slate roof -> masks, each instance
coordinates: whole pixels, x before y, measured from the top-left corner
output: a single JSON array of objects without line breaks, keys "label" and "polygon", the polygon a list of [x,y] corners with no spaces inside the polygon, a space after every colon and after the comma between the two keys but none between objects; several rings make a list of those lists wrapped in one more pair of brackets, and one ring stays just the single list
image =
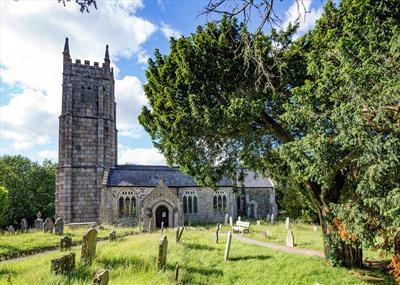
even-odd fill
[{"label": "slate roof", "polygon": [[[166,185],[170,187],[198,187],[193,177],[187,175],[181,172],[178,167],[158,166],[128,165],[118,165],[108,171],[109,173],[107,181],[107,186],[112,187],[125,186],[148,187],[154,187],[158,185],[161,177]],[[254,176],[247,175],[245,181],[245,186],[252,187],[273,187],[269,181],[270,180],[258,176],[255,180],[250,178]],[[229,179],[225,178],[218,182],[217,187],[232,187],[234,183]]]}]

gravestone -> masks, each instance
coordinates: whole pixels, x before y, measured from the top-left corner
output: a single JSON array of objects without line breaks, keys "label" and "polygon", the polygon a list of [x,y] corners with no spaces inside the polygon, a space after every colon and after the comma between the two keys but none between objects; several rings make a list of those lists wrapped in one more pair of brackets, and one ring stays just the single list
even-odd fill
[{"label": "gravestone", "polygon": [[49,217],[48,217],[43,224],[43,232],[46,233],[48,232],[51,233],[53,232],[54,226],[53,220]]},{"label": "gravestone", "polygon": [[21,225],[20,223],[21,228],[21,232],[27,232],[28,228],[28,224],[26,219],[24,217],[21,221]]},{"label": "gravestone", "polygon": [[11,224],[7,229],[7,230],[10,235],[14,235],[15,231],[13,226]]},{"label": "gravestone", "polygon": [[264,238],[268,238],[269,237],[269,233],[268,230],[265,230],[261,231],[261,232]]},{"label": "gravestone", "polygon": [[294,247],[294,236],[292,231],[290,230],[289,230],[286,237],[286,246],[293,247]]},{"label": "gravestone", "polygon": [[241,216],[238,216],[238,221],[241,221]]},{"label": "gravestone", "polygon": [[51,261],[51,272],[57,274],[66,274],[72,271],[75,267],[75,253],[72,252],[59,258],[53,259]]},{"label": "gravestone", "polygon": [[180,267],[178,263],[177,262],[175,269],[175,281],[178,281],[179,277],[179,271]]},{"label": "gravestone", "polygon": [[400,257],[400,231],[398,231],[394,238],[394,253],[396,256]]},{"label": "gravestone", "polygon": [[290,229],[290,218],[288,217],[286,217],[285,224],[285,229],[288,230]]},{"label": "gravestone", "polygon": [[230,227],[231,226],[233,226],[233,219],[231,215],[229,218]]},{"label": "gravestone", "polygon": [[176,231],[176,243],[179,243],[184,230],[184,227],[178,227]]},{"label": "gravestone", "polygon": [[221,228],[221,226],[218,222],[216,228],[216,243],[220,242],[219,241],[219,232]]},{"label": "gravestone", "polygon": [[82,241],[81,254],[81,263],[86,264],[90,264],[93,262],[95,255],[96,251],[97,239],[97,230],[93,228],[92,228],[87,231],[83,237]]},{"label": "gravestone", "polygon": [[41,229],[43,226],[43,219],[41,217],[41,213],[40,210],[37,214],[37,218],[34,222],[35,226],[35,229]]},{"label": "gravestone", "polygon": [[229,215],[227,214],[225,214],[225,219],[224,224],[227,225],[228,223]]},{"label": "gravestone", "polygon": [[112,230],[109,234],[109,240],[112,241],[116,240],[117,236],[116,233],[117,232],[113,230],[113,232]]},{"label": "gravestone", "polygon": [[313,231],[317,231],[318,230],[318,226],[317,225],[313,225],[313,227],[312,225]]},{"label": "gravestone", "polygon": [[273,224],[275,220],[275,218],[274,214],[271,214],[270,219],[271,224]]},{"label": "gravestone", "polygon": [[164,222],[161,222],[161,233],[163,233],[164,226]]},{"label": "gravestone", "polygon": [[228,231],[227,236],[225,251],[224,257],[224,261],[227,261],[229,258],[230,247],[231,243],[232,235],[232,231]]},{"label": "gravestone", "polygon": [[164,267],[166,263],[167,254],[168,242],[167,238],[164,234],[160,239],[159,248],[157,262],[157,267],[158,271],[162,270]]},{"label": "gravestone", "polygon": [[96,273],[94,278],[92,282],[92,285],[107,285],[109,281],[109,271],[105,269],[101,270]]},{"label": "gravestone", "polygon": [[60,239],[60,251],[66,250],[70,250],[72,246],[72,238],[69,236],[64,236],[64,237]]},{"label": "gravestone", "polygon": [[257,220],[256,223],[257,225],[261,225],[261,221],[259,220]]},{"label": "gravestone", "polygon": [[59,218],[56,219],[54,226],[54,234],[57,235],[63,235],[64,226],[63,219],[59,217]]},{"label": "gravestone", "polygon": [[269,222],[271,217],[270,218],[270,214],[267,214],[266,219],[267,222]]}]

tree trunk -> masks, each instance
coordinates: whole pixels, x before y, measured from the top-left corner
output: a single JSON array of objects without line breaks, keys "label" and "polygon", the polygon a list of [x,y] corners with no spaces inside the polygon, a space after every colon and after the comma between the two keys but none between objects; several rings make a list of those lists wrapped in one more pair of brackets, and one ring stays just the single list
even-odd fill
[{"label": "tree trunk", "polygon": [[362,247],[358,241],[348,242],[342,238],[339,234],[338,230],[333,223],[327,223],[327,221],[324,221],[322,228],[324,240],[324,249],[325,259],[333,266],[342,266],[348,268],[363,268],[363,262]]}]

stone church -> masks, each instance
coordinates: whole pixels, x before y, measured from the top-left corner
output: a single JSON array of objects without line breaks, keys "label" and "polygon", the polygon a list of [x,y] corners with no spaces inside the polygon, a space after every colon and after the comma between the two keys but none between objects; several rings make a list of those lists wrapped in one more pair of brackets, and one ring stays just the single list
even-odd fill
[{"label": "stone church", "polygon": [[274,184],[270,179],[258,176],[248,171],[243,183],[237,188],[229,178],[219,181],[216,191],[196,185],[194,178],[180,172],[177,167],[157,166],[117,165],[117,146],[116,107],[114,89],[114,75],[111,67],[108,46],[106,46],[104,62],[100,65],[95,61],[92,66],[86,59],[83,63],[78,59],[73,63],[70,56],[68,37],[64,44],[63,58],[62,109],[59,119],[59,157],[56,181],[56,215],[63,218],[66,223],[87,222],[96,222],[130,225],[141,223],[159,228],[162,222],[165,226],[174,227],[189,223],[222,222],[227,214],[235,219],[240,216],[244,219],[252,218],[260,219],[272,214],[277,215]]}]

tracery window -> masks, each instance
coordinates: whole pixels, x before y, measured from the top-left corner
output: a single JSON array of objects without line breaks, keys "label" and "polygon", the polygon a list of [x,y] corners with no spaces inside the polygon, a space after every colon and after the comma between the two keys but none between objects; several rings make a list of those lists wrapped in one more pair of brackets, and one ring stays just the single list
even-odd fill
[{"label": "tracery window", "polygon": [[183,205],[183,209],[184,213],[198,213],[198,207],[197,202],[198,204],[198,198],[196,193],[192,190],[186,190],[183,195],[182,199]]},{"label": "tracery window", "polygon": [[223,213],[227,211],[227,196],[225,192],[221,191],[217,191],[213,196],[213,208],[215,213]]},{"label": "tracery window", "polygon": [[135,193],[132,191],[123,191],[119,194],[118,203],[118,216],[120,217],[124,217],[135,216],[136,214],[136,200]]}]

